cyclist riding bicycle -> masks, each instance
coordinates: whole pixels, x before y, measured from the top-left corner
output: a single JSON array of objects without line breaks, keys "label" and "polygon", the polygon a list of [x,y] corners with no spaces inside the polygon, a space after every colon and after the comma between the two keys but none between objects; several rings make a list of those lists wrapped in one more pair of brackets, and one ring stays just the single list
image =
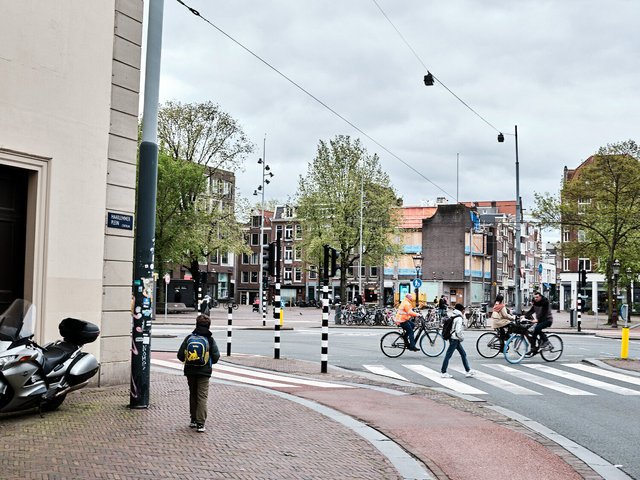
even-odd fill
[{"label": "cyclist riding bicycle", "polygon": [[[533,333],[533,338],[532,353],[535,354],[538,350],[546,347],[549,343],[546,335],[542,330],[551,326],[553,321],[551,308],[548,299],[542,295],[539,291],[535,291],[533,297],[533,303],[531,309],[525,313],[525,318],[532,319],[532,315],[535,313],[536,318],[531,321],[536,324]],[[540,337],[539,341],[536,340]]]},{"label": "cyclist riding bicycle", "polygon": [[500,350],[502,351],[508,334],[506,327],[511,324],[511,321],[515,320],[515,317],[509,313],[504,303],[503,304],[504,297],[501,293],[496,296],[495,302],[491,316],[492,324],[492,328],[497,330],[500,341]]},{"label": "cyclist riding bicycle", "polygon": [[399,307],[396,316],[396,324],[403,328],[404,331],[409,340],[408,350],[413,351],[418,351],[415,345],[414,330],[415,325],[411,318],[412,317],[416,317],[419,315],[412,310],[413,295],[409,293],[410,294],[406,294],[405,298]]}]

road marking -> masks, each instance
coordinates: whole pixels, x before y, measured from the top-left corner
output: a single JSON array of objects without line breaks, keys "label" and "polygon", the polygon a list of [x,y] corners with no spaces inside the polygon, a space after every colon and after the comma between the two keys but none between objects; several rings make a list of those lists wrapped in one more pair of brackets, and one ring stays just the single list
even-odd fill
[{"label": "road marking", "polygon": [[580,383],[599,388],[615,393],[623,395],[640,395],[640,391],[618,386],[587,377],[586,377],[562,370],[544,365],[525,365],[526,367],[534,369]]},{"label": "road marking", "polygon": [[[476,373],[474,377],[491,385],[516,395],[542,395],[542,394],[498,377],[485,373],[476,370]],[[464,369],[461,367],[451,367],[456,371],[464,374]]]},{"label": "road marking", "polygon": [[375,374],[376,374],[393,378],[409,382],[406,378],[390,369],[384,366],[380,365],[363,365],[364,368]]},{"label": "road marking", "polygon": [[592,366],[581,364],[564,364],[564,365],[580,370],[613,379],[637,385],[640,385],[640,378],[627,375],[615,372]]},{"label": "road marking", "polygon": [[568,395],[580,395],[591,396],[595,394],[582,390],[558,383],[540,376],[534,375],[524,371],[498,364],[483,364],[487,367],[516,376],[525,381],[540,385],[546,388],[552,389]]},{"label": "road marking", "polygon": [[422,365],[411,365],[405,364],[403,366],[423,376],[452,390],[462,394],[487,394],[485,392],[460,381],[450,378],[442,378],[440,372],[428,368]]},{"label": "road marking", "polygon": [[[255,385],[266,387],[291,388],[296,388],[304,385],[325,388],[353,388],[352,386],[285,376],[225,365],[216,365],[212,366],[214,378]],[[168,361],[156,359],[152,359],[150,363],[178,370],[183,370],[183,364],[176,361]]]}]

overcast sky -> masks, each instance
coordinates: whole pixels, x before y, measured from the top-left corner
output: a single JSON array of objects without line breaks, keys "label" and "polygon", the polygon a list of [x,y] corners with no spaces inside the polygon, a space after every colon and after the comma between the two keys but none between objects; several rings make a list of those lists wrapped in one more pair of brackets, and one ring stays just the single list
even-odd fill
[{"label": "overcast sky", "polygon": [[[266,199],[285,200],[296,192],[299,175],[304,175],[320,139],[329,140],[339,133],[361,138],[369,153],[377,153],[399,196],[410,206],[446,195],[450,202],[460,201],[515,199],[515,124],[518,128],[520,188],[524,209],[532,209],[534,192],[558,192],[564,165],[574,168],[605,144],[639,138],[640,114],[640,34],[638,30],[640,3],[636,0],[557,0],[481,1],[375,0],[416,53],[414,54],[372,0],[299,0],[245,1],[184,0],[188,5],[348,120],[390,152],[370,140],[174,0],[165,0],[160,101],[215,102],[236,119],[257,148],[237,177],[238,193],[253,202],[252,192],[261,182],[262,170],[256,162],[263,154],[263,141],[266,135],[265,157],[276,176],[266,190]],[[487,121],[478,117],[438,83],[428,88],[423,84],[423,62],[438,79]],[[505,134],[505,143],[497,143],[498,130]],[[459,174],[457,183],[456,158],[459,153]],[[421,176],[397,159],[394,155],[413,167]]]}]

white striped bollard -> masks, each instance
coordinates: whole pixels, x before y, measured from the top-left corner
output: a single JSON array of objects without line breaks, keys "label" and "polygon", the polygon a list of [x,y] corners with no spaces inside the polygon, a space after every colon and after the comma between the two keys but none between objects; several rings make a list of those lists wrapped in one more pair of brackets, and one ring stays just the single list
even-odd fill
[{"label": "white striped bollard", "polygon": [[263,327],[266,326],[266,309],[267,311],[266,300],[267,296],[266,294],[266,290],[263,290],[262,305],[262,311],[263,323]]},{"label": "white striped bollard", "polygon": [[322,316],[322,328],[321,351],[321,373],[327,373],[328,351],[328,329],[329,307],[328,285],[323,285]]},{"label": "white striped bollard", "polygon": [[578,296],[577,301],[577,331],[580,332],[581,330],[581,322],[582,304],[582,300],[580,296]]},{"label": "white striped bollard", "polygon": [[231,356],[232,331],[232,316],[233,318],[232,309],[232,305],[230,304],[228,308],[228,317],[227,338],[227,356]]},{"label": "white striped bollard", "polygon": [[274,307],[274,359],[280,359],[280,283],[276,283],[275,294]]}]

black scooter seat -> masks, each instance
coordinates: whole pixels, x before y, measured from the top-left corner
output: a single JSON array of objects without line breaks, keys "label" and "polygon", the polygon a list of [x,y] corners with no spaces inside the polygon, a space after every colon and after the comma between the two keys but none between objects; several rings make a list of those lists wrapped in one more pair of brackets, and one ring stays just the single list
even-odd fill
[{"label": "black scooter seat", "polygon": [[79,347],[69,342],[59,341],[49,346],[45,349],[43,349],[44,358],[43,369],[45,375],[51,372],[55,366],[62,363],[68,359]]}]

